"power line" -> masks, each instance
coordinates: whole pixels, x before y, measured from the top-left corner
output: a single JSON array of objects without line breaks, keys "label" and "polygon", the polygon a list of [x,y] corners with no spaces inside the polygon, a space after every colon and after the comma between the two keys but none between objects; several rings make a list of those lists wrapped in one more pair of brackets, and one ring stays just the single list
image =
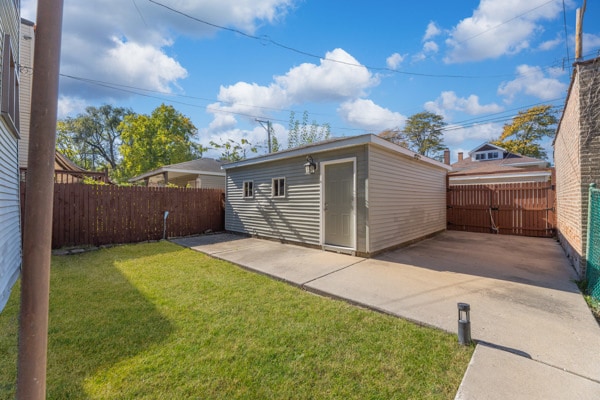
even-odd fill
[{"label": "power line", "polygon": [[536,10],[556,1],[557,0],[551,0],[531,9],[514,17],[502,22],[499,24],[489,28],[457,43],[457,44],[461,44],[472,39],[482,35],[488,32],[515,20]]},{"label": "power line", "polygon": [[150,2],[182,16],[217,29],[223,30],[235,33],[247,38],[269,43],[275,46],[309,57],[345,65],[356,67],[365,68],[372,71],[381,71],[405,75],[426,77],[439,78],[483,79],[496,78],[514,76],[514,74],[496,75],[485,76],[467,75],[437,74],[432,74],[402,71],[386,67],[378,67],[365,65],[321,56],[275,41],[267,35],[259,36],[249,34],[234,28],[230,28],[207,21],[191,15],[179,10],[154,0],[147,0]]},{"label": "power line", "polygon": [[[60,74],[60,76],[90,84],[140,96],[192,107],[197,108],[203,108],[209,112],[236,115],[252,119],[264,119],[268,118],[272,121],[284,123],[288,123],[288,120],[268,117],[262,114],[253,114],[216,108],[208,106],[202,106],[198,104],[189,103],[152,95],[145,93],[140,93],[139,91],[194,99],[200,99],[212,101],[215,100],[190,96],[180,95],[134,87],[96,80],[78,77],[65,74]],[[332,125],[331,129],[359,132],[367,132],[366,129],[359,128],[337,127]],[[275,111],[294,111],[289,110],[247,105],[249,107],[269,109]],[[320,115],[315,113],[311,115]]]},{"label": "power line", "polygon": [[568,39],[567,24],[566,13],[566,9],[565,2],[566,1],[562,0],[563,12],[563,21],[565,36],[565,44],[566,48],[567,60],[570,60],[569,48]]}]

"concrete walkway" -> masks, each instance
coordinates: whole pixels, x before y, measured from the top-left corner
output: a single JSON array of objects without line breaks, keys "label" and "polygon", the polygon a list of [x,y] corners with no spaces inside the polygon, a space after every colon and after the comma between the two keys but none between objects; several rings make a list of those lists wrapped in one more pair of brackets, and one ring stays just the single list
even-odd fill
[{"label": "concrete walkway", "polygon": [[311,291],[338,298],[454,333],[457,329],[457,302],[465,302],[471,305],[472,336],[478,344],[455,399],[600,399],[600,329],[573,281],[575,276],[560,247],[554,240],[457,232],[446,232],[435,237],[372,259],[367,259],[229,234],[219,234],[177,239],[173,242],[299,286]]}]

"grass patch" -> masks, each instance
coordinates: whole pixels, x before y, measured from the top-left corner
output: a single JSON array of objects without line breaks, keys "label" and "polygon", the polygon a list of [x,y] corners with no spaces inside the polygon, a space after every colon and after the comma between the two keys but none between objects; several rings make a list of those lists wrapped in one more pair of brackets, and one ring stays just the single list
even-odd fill
[{"label": "grass patch", "polygon": [[[52,263],[47,390],[48,399],[165,398],[264,398],[449,399],[453,398],[472,354],[472,348],[459,346],[454,336],[432,329],[417,326],[397,318],[358,308],[342,302],[319,297],[285,284],[166,242],[115,247],[75,256],[53,257]],[[18,293],[17,286],[6,308],[0,315],[0,354],[8,356],[0,357],[0,399],[14,398],[16,376]]]}]

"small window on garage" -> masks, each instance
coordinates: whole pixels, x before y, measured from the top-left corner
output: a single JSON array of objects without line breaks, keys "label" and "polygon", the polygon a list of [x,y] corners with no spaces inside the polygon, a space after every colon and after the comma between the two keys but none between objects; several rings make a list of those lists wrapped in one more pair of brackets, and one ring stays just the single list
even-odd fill
[{"label": "small window on garage", "polygon": [[275,197],[286,197],[285,178],[273,178],[272,181],[272,196]]},{"label": "small window on garage", "polygon": [[253,181],[244,181],[243,184],[243,197],[246,198],[253,198],[254,196],[254,188]]}]

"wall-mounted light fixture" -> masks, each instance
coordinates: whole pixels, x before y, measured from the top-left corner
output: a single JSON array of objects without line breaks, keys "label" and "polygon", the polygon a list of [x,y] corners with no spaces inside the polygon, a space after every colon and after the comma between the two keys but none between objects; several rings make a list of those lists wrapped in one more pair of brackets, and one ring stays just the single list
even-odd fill
[{"label": "wall-mounted light fixture", "polygon": [[316,170],[317,170],[317,166],[313,159],[309,154],[306,159],[308,161],[304,164],[305,170],[305,174],[308,175],[315,174]]}]

